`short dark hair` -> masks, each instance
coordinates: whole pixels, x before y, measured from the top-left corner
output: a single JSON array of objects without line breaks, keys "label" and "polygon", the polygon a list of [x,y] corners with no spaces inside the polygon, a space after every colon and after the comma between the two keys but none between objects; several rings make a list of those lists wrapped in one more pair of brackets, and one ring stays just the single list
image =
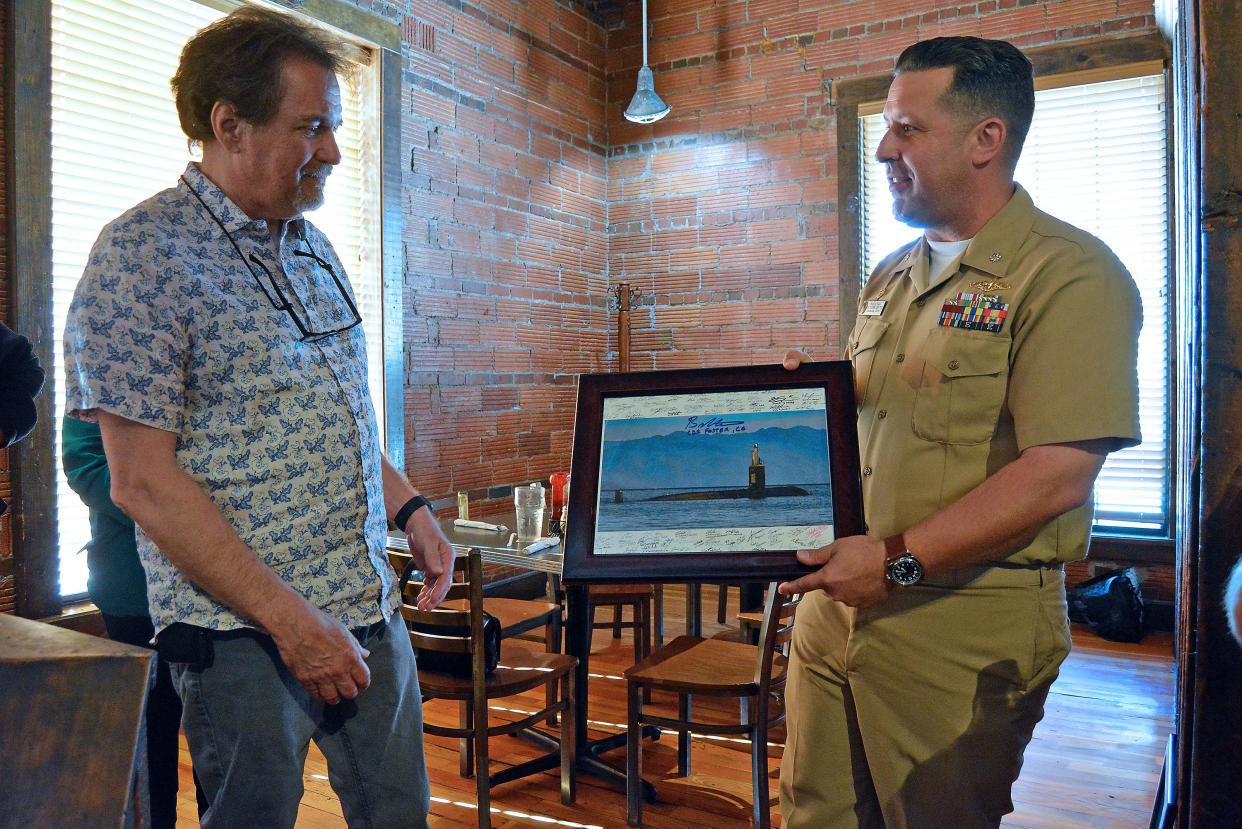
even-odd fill
[{"label": "short dark hair", "polygon": [[253,124],[264,124],[276,114],[283,93],[282,74],[284,63],[291,58],[308,60],[334,72],[344,68],[345,62],[338,46],[327,32],[290,15],[253,6],[244,6],[197,32],[183,48],[178,69],[171,82],[181,127],[189,139],[204,142],[214,139],[210,111],[219,100],[231,103],[241,118]]},{"label": "short dark hair", "polygon": [[935,38],[916,43],[906,48],[898,58],[895,73],[948,68],[955,69],[952,83],[941,99],[942,105],[951,112],[979,120],[989,116],[999,116],[1007,125],[1010,167],[1016,165],[1032,121],[1034,110],[1033,68],[1029,59],[1010,42],[965,36]]}]

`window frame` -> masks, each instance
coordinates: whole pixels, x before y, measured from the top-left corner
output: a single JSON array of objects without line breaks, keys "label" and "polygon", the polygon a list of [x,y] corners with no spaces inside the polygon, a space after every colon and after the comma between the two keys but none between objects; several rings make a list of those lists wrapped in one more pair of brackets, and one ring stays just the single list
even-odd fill
[{"label": "window frame", "polygon": [[[54,366],[52,306],[51,185],[51,5],[43,0],[12,0],[6,25],[6,107],[7,141],[8,271],[12,327],[30,337],[37,357],[44,366]],[[400,25],[342,0],[278,0],[267,4],[299,14],[373,50],[380,77],[380,185],[385,433],[387,454],[398,469],[405,467],[404,405],[402,213],[401,104],[402,39]],[[11,527],[15,606],[18,616],[37,618],[59,616],[70,601],[60,596],[56,520],[56,485],[53,422],[53,389],[58,380],[51,372],[36,403],[38,422],[31,436],[9,450],[13,497]],[[241,0],[196,0],[225,12],[244,4]]]},{"label": "window frame", "polygon": [[[886,73],[832,81],[829,92],[831,106],[835,108],[837,129],[840,304],[843,316],[857,305],[862,283],[863,222],[862,218],[861,145],[860,110],[885,99],[893,74]],[[1167,87],[1169,51],[1166,41],[1158,32],[1146,32],[1141,35],[1038,47],[1023,51],[1032,62],[1037,83],[1055,78],[1056,87],[1100,80],[1099,75],[1128,65],[1162,63]],[[1092,551],[1096,556],[1114,561],[1143,564],[1173,563],[1175,547],[1172,537],[1176,520],[1176,463],[1170,457],[1168,486],[1170,518],[1169,537],[1131,536],[1120,534],[1092,533]],[[1167,425],[1170,437],[1176,434],[1176,411],[1174,390],[1176,382],[1175,318],[1172,313],[1174,283],[1170,272],[1169,291],[1170,347],[1167,354],[1169,385]],[[1168,205],[1170,257],[1176,242],[1172,195]],[[840,325],[840,348],[844,354],[851,327]]]}]

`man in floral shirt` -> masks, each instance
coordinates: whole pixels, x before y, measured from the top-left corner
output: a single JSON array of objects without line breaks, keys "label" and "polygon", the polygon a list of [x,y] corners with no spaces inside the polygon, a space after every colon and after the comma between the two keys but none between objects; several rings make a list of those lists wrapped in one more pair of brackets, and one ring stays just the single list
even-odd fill
[{"label": "man in floral shirt", "polygon": [[191,752],[210,804],[203,826],[293,827],[302,791],[302,765],[311,738],[321,747],[350,826],[425,826],[429,803],[416,672],[383,545],[388,518],[404,530],[429,578],[419,606],[438,605],[449,585],[453,553],[424,498],[382,456],[368,388],[365,346],[346,273],[327,239],[300,214],[322,204],[325,179],[341,157],[333,135],[341,123],[337,51],[327,36],[287,15],[246,7],[199,32],[186,46],[173,85],[183,130],[203,147],[203,161],[189,165],[175,186],[140,204],[103,228],[72,304],[65,340],[68,412],[99,421],[112,474],[112,498],[135,520],[159,650],[172,664]]}]

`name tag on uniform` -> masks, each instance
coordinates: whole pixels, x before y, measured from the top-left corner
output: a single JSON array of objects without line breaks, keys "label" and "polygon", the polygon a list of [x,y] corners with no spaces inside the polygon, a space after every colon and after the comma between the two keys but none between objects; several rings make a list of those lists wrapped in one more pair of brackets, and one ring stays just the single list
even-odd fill
[{"label": "name tag on uniform", "polygon": [[887,303],[887,300],[870,300],[866,302],[862,312],[862,316],[881,316]]}]

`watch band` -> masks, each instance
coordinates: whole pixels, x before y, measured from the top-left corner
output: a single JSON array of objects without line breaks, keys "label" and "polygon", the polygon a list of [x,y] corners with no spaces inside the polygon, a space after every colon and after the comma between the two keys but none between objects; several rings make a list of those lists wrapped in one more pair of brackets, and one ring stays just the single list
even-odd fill
[{"label": "watch band", "polygon": [[424,496],[420,494],[413,497],[402,506],[394,518],[393,522],[401,532],[406,532],[406,525],[410,517],[419,509],[426,506],[430,512],[434,514],[434,509],[428,499]]},{"label": "watch band", "polygon": [[909,552],[904,537],[904,533],[899,533],[883,540],[886,556],[886,564],[891,562]]}]

